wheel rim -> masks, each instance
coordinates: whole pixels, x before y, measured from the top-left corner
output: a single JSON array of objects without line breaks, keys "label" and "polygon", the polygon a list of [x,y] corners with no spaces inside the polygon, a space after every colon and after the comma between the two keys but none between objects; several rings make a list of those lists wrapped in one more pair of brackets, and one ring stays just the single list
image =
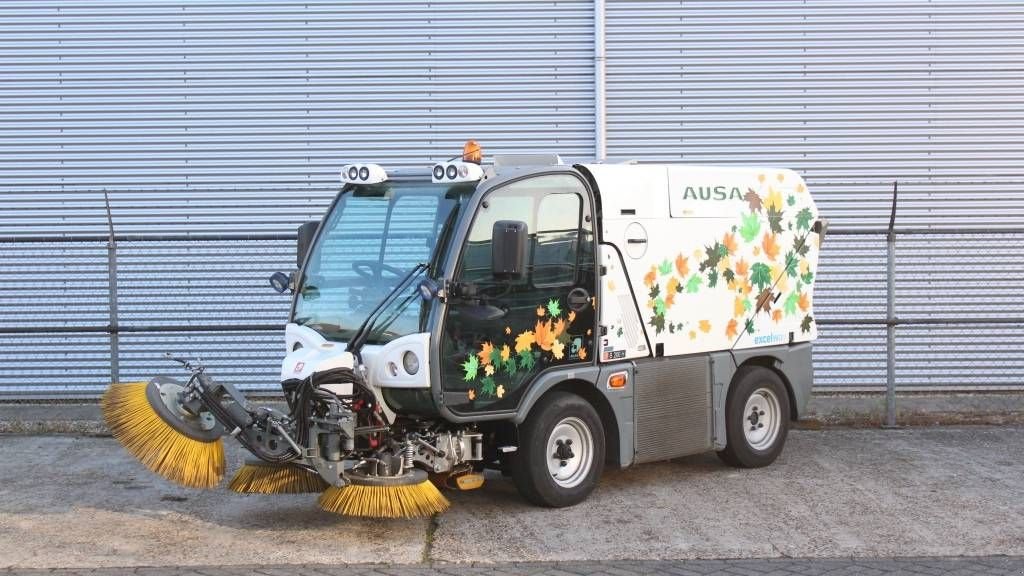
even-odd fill
[{"label": "wheel rim", "polygon": [[551,432],[547,443],[548,465],[549,472],[552,478],[557,485],[564,488],[571,488],[580,484],[587,476],[591,468],[594,454],[593,437],[589,428],[582,420],[576,417],[567,417],[558,422]]},{"label": "wheel rim", "polygon": [[778,436],[781,425],[781,412],[778,398],[774,391],[768,388],[761,388],[754,391],[748,398],[743,415],[744,434],[749,446],[755,450],[762,451],[769,449],[774,443]]}]

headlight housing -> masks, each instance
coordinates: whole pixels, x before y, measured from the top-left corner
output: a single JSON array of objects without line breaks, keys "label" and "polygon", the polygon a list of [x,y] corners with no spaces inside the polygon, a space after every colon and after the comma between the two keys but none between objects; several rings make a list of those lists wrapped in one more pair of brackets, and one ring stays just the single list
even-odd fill
[{"label": "headlight housing", "polygon": [[410,375],[414,375],[419,371],[420,367],[419,359],[415,353],[411,351],[406,351],[402,357],[403,366],[406,372]]}]

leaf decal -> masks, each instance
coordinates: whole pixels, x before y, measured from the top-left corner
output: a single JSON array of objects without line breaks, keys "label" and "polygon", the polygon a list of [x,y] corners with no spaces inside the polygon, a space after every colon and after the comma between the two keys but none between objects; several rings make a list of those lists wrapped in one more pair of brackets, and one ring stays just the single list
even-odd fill
[{"label": "leaf decal", "polygon": [[475,400],[476,396],[476,394],[475,389],[470,388],[472,389],[468,389],[467,396],[470,401]]},{"label": "leaf decal", "polygon": [[758,313],[762,311],[769,312],[771,308],[772,296],[772,291],[769,289],[764,289],[759,295],[756,302],[756,312]]},{"label": "leaf decal", "polygon": [[656,334],[659,334],[665,330],[665,319],[664,315],[655,315],[650,318],[649,324],[655,328]]},{"label": "leaf decal", "polygon": [[699,321],[699,329],[703,332],[708,334],[711,330],[711,324],[709,320],[704,319]]},{"label": "leaf decal", "polygon": [[547,305],[547,310],[552,318],[556,318],[560,316],[562,311],[559,303],[557,299],[550,299]]},{"label": "leaf decal", "polygon": [[769,193],[764,200],[764,207],[770,211],[773,210],[780,212],[783,207],[781,192],[769,186]]},{"label": "leaf decal", "polygon": [[505,393],[505,389],[503,385],[498,385],[496,391],[496,395],[499,399],[504,397]]},{"label": "leaf decal", "polygon": [[711,269],[708,273],[708,284],[707,284],[709,288],[713,288],[717,286],[718,277],[719,277],[718,273],[716,269]]},{"label": "leaf decal", "polygon": [[672,262],[666,258],[658,267],[658,273],[663,276],[671,273],[672,269]]},{"label": "leaf decal", "polygon": [[796,255],[793,251],[788,251],[785,257],[785,273],[790,277],[794,278],[798,276],[797,267],[798,269],[798,259]]},{"label": "leaf decal", "polygon": [[680,254],[675,258],[675,266],[678,273],[680,277],[686,277],[689,273],[689,269],[687,259],[684,255]]},{"label": "leaf decal", "polygon": [[679,280],[674,276],[667,281],[665,291],[667,295],[672,295],[677,292],[681,291]]},{"label": "leaf decal", "polygon": [[798,305],[801,311],[807,312],[810,307],[810,299],[808,293],[805,292],[800,294],[798,301]]},{"label": "leaf decal", "polygon": [[564,332],[566,325],[565,319],[560,319],[554,323],[553,332],[553,337],[556,338],[560,337]]},{"label": "leaf decal", "polygon": [[760,232],[761,226],[760,220],[757,213],[752,212],[747,214],[742,215],[741,227],[739,229],[739,233],[743,240],[748,243],[753,242]]},{"label": "leaf decal", "polygon": [[783,309],[787,316],[792,316],[797,314],[797,309],[799,296],[798,296],[797,292],[791,292],[784,302]]},{"label": "leaf decal", "polygon": [[759,212],[762,208],[762,200],[760,196],[752,188],[748,188],[748,192],[746,194],[744,198],[747,202],[751,213]]},{"label": "leaf decal", "polygon": [[552,329],[551,321],[543,322],[538,320],[535,326],[534,335],[536,342],[541,349],[545,351],[550,351],[555,339]]},{"label": "leaf decal", "polygon": [[783,216],[783,212],[781,210],[777,210],[773,207],[769,207],[766,213],[770,229],[773,233],[780,233],[784,231],[781,224]]},{"label": "leaf decal", "polygon": [[771,283],[770,268],[765,264],[758,262],[753,265],[752,269],[751,282],[758,287],[759,290],[763,290],[768,287]]},{"label": "leaf decal", "polygon": [[554,358],[559,360],[563,359],[564,355],[564,345],[561,341],[557,340],[552,343],[552,354]]},{"label": "leaf decal", "polygon": [[802,332],[809,332],[811,327],[811,323],[813,322],[813,317],[810,315],[806,315],[801,323],[801,328]]},{"label": "leaf decal", "polygon": [[702,285],[702,277],[694,273],[688,280],[686,285],[686,289],[687,293],[697,293]]},{"label": "leaf decal", "polygon": [[776,235],[772,233],[766,233],[763,237],[761,246],[766,257],[771,260],[774,260],[778,257],[780,249],[776,239]]},{"label": "leaf decal", "polygon": [[753,318],[748,318],[745,322],[745,331],[749,334],[754,334],[755,331],[754,326]]},{"label": "leaf decal", "polygon": [[676,292],[671,292],[666,295],[664,299],[664,305],[666,309],[671,308],[674,303],[674,299],[676,295]]},{"label": "leaf decal", "polygon": [[742,258],[736,263],[735,272],[737,276],[747,276],[749,272],[749,264]]},{"label": "leaf decal", "polygon": [[481,394],[490,395],[495,395],[496,390],[494,378],[488,376],[482,379],[481,380]]},{"label": "leaf decal", "polygon": [[660,297],[656,299],[655,298],[653,308],[656,315],[662,316],[665,314],[666,306],[665,301]]},{"label": "leaf decal", "polygon": [[532,370],[535,365],[535,360],[532,352],[528,348],[527,350],[518,351],[518,362],[520,367],[524,370],[528,371]]},{"label": "leaf decal", "polygon": [[506,361],[502,365],[504,369],[507,376],[514,376],[517,370],[516,359],[511,357]]},{"label": "leaf decal", "polygon": [[491,342],[486,342],[481,345],[481,349],[477,354],[481,364],[485,366],[491,364],[491,357],[493,350],[493,346]]},{"label": "leaf decal", "polygon": [[791,195],[790,194],[787,198],[787,205],[791,207],[795,205],[796,201],[796,200],[795,196]]},{"label": "leaf decal", "polygon": [[578,351],[577,355],[580,360],[586,360],[588,356],[588,353],[586,347],[582,346],[581,346]]},{"label": "leaf decal", "polygon": [[648,273],[645,275],[643,280],[645,285],[649,287],[653,285],[657,278],[657,268],[654,266],[652,266]]},{"label": "leaf decal", "polygon": [[493,365],[489,364],[484,367],[484,372],[485,376],[489,377],[493,376],[495,372],[495,368]]},{"label": "leaf decal", "polygon": [[772,311],[772,318],[775,323],[780,323],[783,318],[783,311],[780,309],[776,309]]},{"label": "leaf decal", "polygon": [[809,271],[805,274],[801,275],[801,281],[806,284],[811,284],[813,280],[814,276],[814,274],[810,271]]},{"label": "leaf decal", "polygon": [[543,306],[538,306],[536,310],[536,313],[538,317],[543,317],[545,314],[545,310]]},{"label": "leaf decal", "polygon": [[722,243],[726,250],[727,254],[731,254],[735,252],[738,248],[737,240],[734,235],[730,233],[726,233],[723,238]]},{"label": "leaf decal", "polygon": [[740,317],[746,312],[745,300],[743,297],[737,296],[734,300],[734,317]]},{"label": "leaf decal", "polygon": [[737,330],[738,326],[736,319],[731,319],[727,324],[725,333],[728,339],[735,339],[738,334]]},{"label": "leaf decal", "polygon": [[510,358],[511,351],[509,346],[505,343],[500,350],[500,357],[502,362],[508,362]]},{"label": "leaf decal", "polygon": [[476,355],[470,354],[465,362],[462,363],[462,367],[464,371],[464,381],[472,381],[477,377],[479,365],[478,360]]},{"label": "leaf decal", "polygon": [[524,331],[516,337],[515,350],[518,353],[529,352],[535,342],[535,334],[531,331]]},{"label": "leaf decal", "polygon": [[568,321],[571,325],[575,320],[576,316],[576,312],[572,310],[570,310],[567,317]]},{"label": "leaf decal", "polygon": [[806,231],[810,230],[810,226],[813,216],[810,208],[805,207],[797,213],[796,220],[797,229]]}]

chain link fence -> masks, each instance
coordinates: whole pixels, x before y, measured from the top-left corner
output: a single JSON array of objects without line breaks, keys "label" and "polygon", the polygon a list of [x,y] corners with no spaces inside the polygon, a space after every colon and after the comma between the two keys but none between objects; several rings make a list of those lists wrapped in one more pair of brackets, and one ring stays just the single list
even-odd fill
[{"label": "chain link fence", "polygon": [[[182,233],[148,232],[133,222],[130,233],[122,233],[99,193],[87,207],[77,199],[76,221],[31,229],[0,237],[0,264],[5,272],[0,281],[0,359],[6,368],[0,375],[0,399],[96,399],[110,382],[140,380],[175,369],[160,356],[165,352],[202,357],[218,376],[249,392],[276,391],[289,298],[273,292],[266,281],[270,273],[294,267],[294,233],[279,231],[296,223],[276,224],[277,230]],[[824,239],[815,292],[815,313],[821,330],[814,354],[816,392],[1024,391],[1024,277],[1020,274],[1024,229],[899,228],[832,229]],[[322,202],[309,204],[310,215],[323,212]],[[90,222],[84,232],[78,221]]]}]

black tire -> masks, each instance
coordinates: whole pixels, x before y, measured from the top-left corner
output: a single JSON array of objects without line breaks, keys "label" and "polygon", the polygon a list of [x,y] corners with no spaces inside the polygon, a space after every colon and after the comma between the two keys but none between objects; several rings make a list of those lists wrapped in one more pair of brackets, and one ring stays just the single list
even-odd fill
[{"label": "black tire", "polygon": [[[790,416],[789,396],[785,385],[777,373],[768,368],[760,366],[743,366],[736,373],[729,391],[726,404],[727,447],[717,453],[720,459],[729,465],[742,468],[757,468],[766,466],[774,462],[783,449],[788,431]],[[775,397],[778,429],[773,439],[769,439],[770,433],[764,433],[764,438],[759,442],[755,441],[767,423],[770,430],[772,424],[764,418],[772,411],[768,407],[771,403],[771,396]],[[748,415],[748,402],[754,394],[758,396]],[[753,413],[755,406],[761,406],[756,417]],[[754,442],[747,434],[748,430],[754,434]]]},{"label": "black tire", "polygon": [[[565,392],[552,392],[541,398],[520,427],[518,448],[511,460],[513,481],[522,496],[533,504],[549,507],[561,507],[572,506],[586,499],[596,486],[602,470],[605,456],[605,435],[599,415],[591,404],[579,396]],[[554,456],[558,452],[548,453],[548,442],[558,440],[551,435],[561,424],[560,431],[572,430],[569,435],[578,433],[577,426],[583,425],[590,434],[590,456],[576,445],[576,452],[571,445],[563,444],[572,455],[558,463],[570,476],[559,482],[549,471],[549,460],[555,461]],[[576,458],[580,458],[578,470],[572,474]],[[580,441],[586,443],[585,436],[579,434]],[[584,460],[589,462],[584,470]]]}]

